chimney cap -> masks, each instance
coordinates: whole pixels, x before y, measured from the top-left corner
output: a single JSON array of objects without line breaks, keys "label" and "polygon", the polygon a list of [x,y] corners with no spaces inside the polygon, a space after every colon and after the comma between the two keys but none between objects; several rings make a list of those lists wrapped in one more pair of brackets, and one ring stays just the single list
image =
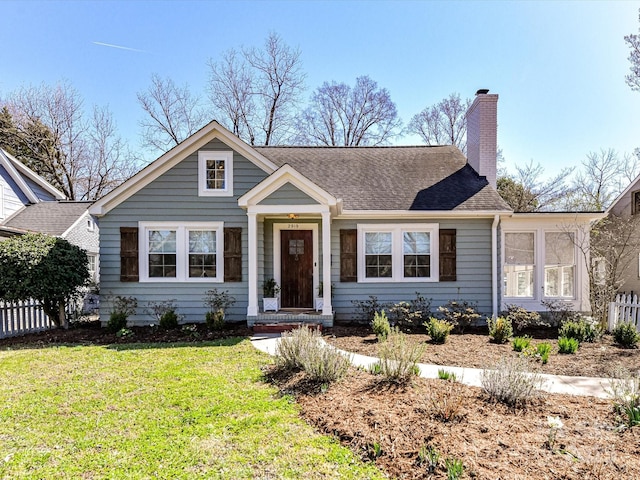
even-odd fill
[{"label": "chimney cap", "polygon": [[487,94],[489,91],[489,89],[479,89],[478,91],[477,89],[476,95]]}]

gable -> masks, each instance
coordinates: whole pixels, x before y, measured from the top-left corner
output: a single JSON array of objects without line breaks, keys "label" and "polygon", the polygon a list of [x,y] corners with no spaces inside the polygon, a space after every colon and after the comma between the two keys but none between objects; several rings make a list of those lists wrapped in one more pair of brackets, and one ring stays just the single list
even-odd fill
[{"label": "gable", "polygon": [[301,205],[318,204],[319,202],[311,197],[300,189],[289,182],[288,182],[270,194],[265,198],[258,202],[259,205]]},{"label": "gable", "polygon": [[636,213],[636,209],[634,206],[634,200],[635,192],[640,191],[640,176],[638,176],[618,197],[607,210],[607,213],[612,213],[619,216],[626,215],[630,215]]}]

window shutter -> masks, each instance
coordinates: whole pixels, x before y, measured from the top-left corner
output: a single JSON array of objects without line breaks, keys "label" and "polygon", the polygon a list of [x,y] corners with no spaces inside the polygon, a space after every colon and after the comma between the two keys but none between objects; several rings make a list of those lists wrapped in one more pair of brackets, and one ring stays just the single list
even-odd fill
[{"label": "window shutter", "polygon": [[241,239],[242,229],[239,227],[228,227],[224,229],[224,282],[242,282],[242,246]]},{"label": "window shutter", "polygon": [[340,229],[340,282],[357,282],[357,229]]},{"label": "window shutter", "polygon": [[120,281],[123,282],[135,282],[139,281],[139,269],[138,246],[138,227],[120,227],[121,266]]},{"label": "window shutter", "polygon": [[456,229],[439,229],[439,281],[456,281]]}]

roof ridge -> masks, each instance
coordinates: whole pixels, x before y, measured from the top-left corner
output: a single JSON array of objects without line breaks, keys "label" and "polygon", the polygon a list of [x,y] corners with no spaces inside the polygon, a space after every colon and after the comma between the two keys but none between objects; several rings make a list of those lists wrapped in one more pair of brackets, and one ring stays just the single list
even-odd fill
[{"label": "roof ridge", "polygon": [[359,146],[340,146],[318,145],[267,145],[263,146],[254,146],[251,148],[260,149],[276,149],[274,148],[292,149],[296,148],[301,149],[371,149],[403,149],[416,148],[420,149],[425,148],[429,149],[432,148],[455,147],[454,145],[393,145],[373,146],[369,145]]}]

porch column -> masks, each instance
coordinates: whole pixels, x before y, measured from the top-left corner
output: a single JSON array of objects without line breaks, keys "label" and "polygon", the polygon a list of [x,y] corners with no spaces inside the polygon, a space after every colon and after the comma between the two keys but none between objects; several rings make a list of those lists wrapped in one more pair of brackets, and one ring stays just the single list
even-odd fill
[{"label": "porch column", "polygon": [[258,316],[258,290],[257,286],[258,280],[258,241],[257,236],[258,232],[257,223],[257,213],[247,213],[248,219],[248,301],[247,316]]},{"label": "porch column", "polygon": [[330,211],[322,211],[322,243],[323,265],[322,271],[323,275],[322,279],[323,283],[323,304],[322,315],[332,315],[333,311],[331,301],[332,296],[331,279],[331,232]]}]

